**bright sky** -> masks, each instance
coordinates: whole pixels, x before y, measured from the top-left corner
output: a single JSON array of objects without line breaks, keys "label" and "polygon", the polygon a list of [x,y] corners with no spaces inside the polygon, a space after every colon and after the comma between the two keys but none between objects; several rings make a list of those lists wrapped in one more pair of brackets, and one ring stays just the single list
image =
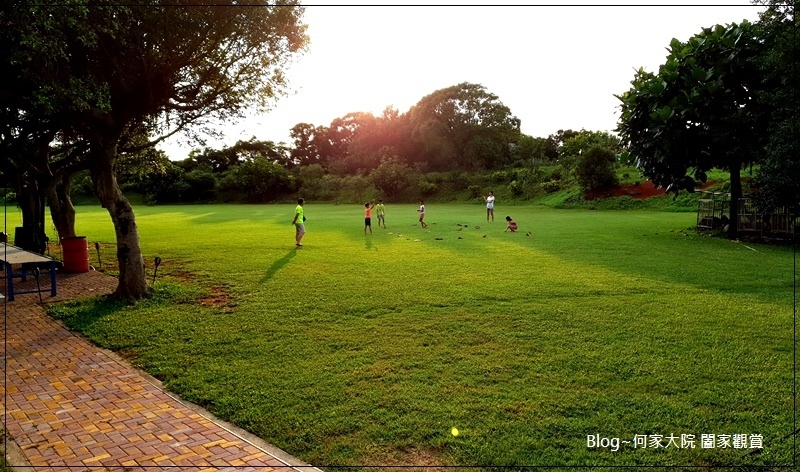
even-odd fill
[{"label": "bright sky", "polygon": [[[558,1],[520,2],[504,2],[504,6],[462,6],[445,6],[448,2],[436,2],[441,6],[330,6],[308,1],[304,18],[311,44],[308,51],[287,71],[293,94],[281,98],[269,114],[249,117],[234,126],[228,125],[224,141],[209,140],[208,147],[221,148],[252,137],[290,144],[289,129],[301,122],[329,126],[332,120],[352,112],[370,112],[377,116],[389,105],[404,113],[425,96],[437,90],[464,82],[482,84],[521,119],[521,132],[542,138],[561,129],[608,131],[615,129],[619,110],[614,95],[628,90],[638,66],[654,73],[664,61],[670,40],[674,37],[684,41],[709,26],[756,19],[764,7],[752,5],[748,0],[702,0],[702,6],[693,5],[696,0],[617,1],[605,3],[585,1],[557,7]],[[194,146],[172,140],[162,147],[173,160],[183,160]],[[395,1],[394,5],[413,2]]]}]

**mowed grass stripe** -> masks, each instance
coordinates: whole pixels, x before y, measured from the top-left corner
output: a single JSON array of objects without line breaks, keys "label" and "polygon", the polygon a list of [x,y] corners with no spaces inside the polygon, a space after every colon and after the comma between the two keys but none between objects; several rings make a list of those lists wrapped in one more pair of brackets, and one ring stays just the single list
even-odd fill
[{"label": "mowed grass stripe", "polygon": [[[786,293],[791,281],[791,253],[784,248],[757,245],[754,252],[736,243],[697,236],[687,230],[695,215],[656,213],[558,211],[536,207],[516,207],[507,211],[520,223],[521,233],[503,233],[504,223],[487,224],[480,205],[436,205],[429,209],[430,234],[418,227],[413,205],[389,207],[388,230],[373,228],[373,236],[363,234],[363,206],[307,205],[307,246],[293,248],[292,205],[146,208],[138,213],[146,259],[159,254],[166,262],[155,298],[133,306],[90,301],[57,308],[55,313],[103,345],[137,356],[134,361],[164,380],[167,387],[314,464],[543,465],[789,464],[791,419],[791,298]],[[629,438],[634,434],[762,433],[770,449],[754,456],[733,450],[600,451],[586,448],[586,434]],[[197,299],[222,286],[230,296],[229,306],[198,306]],[[109,223],[98,217],[97,235]],[[79,212],[79,227],[91,219]]]}]

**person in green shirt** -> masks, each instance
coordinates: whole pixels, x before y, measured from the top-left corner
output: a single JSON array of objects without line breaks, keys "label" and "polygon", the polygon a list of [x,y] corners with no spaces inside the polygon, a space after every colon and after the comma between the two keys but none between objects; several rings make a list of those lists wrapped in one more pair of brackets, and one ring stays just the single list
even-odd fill
[{"label": "person in green shirt", "polygon": [[385,207],[383,203],[382,199],[380,199],[375,207],[378,220],[378,226],[380,227],[382,222],[383,224],[383,228],[386,229],[385,218]]},{"label": "person in green shirt", "polygon": [[304,198],[298,199],[298,204],[295,211],[294,220],[293,218],[292,223],[296,228],[296,247],[302,247],[301,241],[305,233],[304,223],[305,219],[304,214]]}]

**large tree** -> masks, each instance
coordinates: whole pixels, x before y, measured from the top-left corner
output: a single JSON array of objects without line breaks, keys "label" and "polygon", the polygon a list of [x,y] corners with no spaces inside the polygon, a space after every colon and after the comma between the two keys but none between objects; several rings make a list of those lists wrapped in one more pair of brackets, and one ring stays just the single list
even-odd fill
[{"label": "large tree", "polygon": [[[124,137],[143,130],[155,138],[149,145],[177,132],[205,124],[210,119],[228,119],[241,116],[242,111],[254,105],[263,111],[286,89],[284,70],[294,56],[304,48],[307,41],[300,19],[303,11],[296,1],[224,1],[206,5],[191,1],[137,1],[123,3],[68,1],[45,5],[23,4],[13,6],[24,15],[3,11],[12,22],[19,17],[26,25],[13,25],[33,39],[21,43],[23,61],[27,53],[29,69],[40,73],[28,74],[37,86],[30,102],[46,101],[61,115],[67,116],[73,127],[88,144],[88,164],[97,195],[113,221],[116,233],[120,278],[115,295],[126,298],[139,298],[149,293],[134,212],[118,185],[116,168]],[[42,55],[43,44],[51,49],[43,74],[37,63]]]},{"label": "large tree", "polygon": [[798,108],[800,93],[797,82],[798,68],[800,61],[800,43],[798,43],[798,27],[795,17],[795,1],[758,0],[753,3],[766,4],[768,8],[761,14],[758,26],[762,29],[764,40],[764,52],[758,62],[767,89],[762,97],[774,110],[769,117],[769,134],[764,161],[759,166],[753,182],[756,202],[763,209],[782,207],[792,208],[797,212],[800,208],[800,160],[798,154],[798,130],[800,130],[800,114]]},{"label": "large tree", "polygon": [[737,236],[738,199],[742,196],[741,168],[762,158],[769,110],[759,98],[762,88],[761,73],[755,60],[760,54],[763,42],[754,26],[746,21],[740,24],[707,28],[687,41],[672,40],[666,61],[655,75],[640,69],[636,74],[630,90],[618,96],[622,109],[617,129],[640,170],[657,185],[666,187],[670,191],[693,190],[697,181],[705,181],[707,171],[715,167],[729,170],[731,183],[730,236]]},{"label": "large tree", "polygon": [[520,133],[520,120],[511,114],[510,109],[501,102],[497,96],[491,93],[482,85],[465,83],[438,90],[423,98],[409,110],[411,128],[414,139],[422,143],[434,168],[445,170],[456,168],[477,169],[487,169],[500,167],[511,162],[513,145],[517,143]]},{"label": "large tree", "polygon": [[[74,209],[69,198],[69,186],[72,176],[81,169],[85,147],[75,142],[70,132],[69,121],[59,112],[60,97],[51,86],[40,92],[43,84],[57,81],[59,70],[48,66],[50,55],[57,55],[60,43],[57,35],[40,32],[34,25],[49,25],[53,20],[15,4],[3,4],[0,8],[0,79],[0,152],[3,157],[3,169],[7,179],[15,182],[22,214],[23,233],[17,243],[28,249],[43,252],[45,236],[44,207],[47,202],[60,237],[74,236]],[[57,139],[59,146],[50,146]]]}]

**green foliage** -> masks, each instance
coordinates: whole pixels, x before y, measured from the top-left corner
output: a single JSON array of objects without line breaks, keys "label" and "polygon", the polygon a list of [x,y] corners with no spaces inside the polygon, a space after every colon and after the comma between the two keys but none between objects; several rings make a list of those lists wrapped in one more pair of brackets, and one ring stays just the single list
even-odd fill
[{"label": "green foliage", "polygon": [[374,187],[388,197],[393,198],[399,195],[408,188],[411,182],[410,177],[411,169],[407,164],[395,156],[390,156],[384,158],[376,169],[370,174],[370,178]]},{"label": "green foliage", "polygon": [[508,183],[516,179],[516,172],[512,169],[506,169],[502,170],[495,171],[490,174],[490,177],[493,182],[500,183]]},{"label": "green foliage", "polygon": [[464,83],[439,90],[423,98],[408,111],[413,138],[421,144],[428,157],[428,161],[436,170],[455,169],[489,169],[501,167],[511,162],[511,145],[516,144],[519,138],[520,120],[512,115],[510,109],[501,103],[497,96],[487,91],[485,87],[475,84]]},{"label": "green foliage", "polygon": [[270,162],[265,159],[254,159],[235,166],[224,173],[219,182],[219,189],[225,198],[234,201],[242,199],[248,202],[266,202],[296,191],[298,187],[296,179],[283,166]]},{"label": "green foliage", "polygon": [[765,147],[765,157],[753,182],[755,202],[762,208],[767,209],[787,207],[800,211],[800,180],[796,176],[800,175],[800,159],[798,159],[798,140],[797,131],[800,127],[800,114],[797,107],[797,88],[794,78],[796,76],[800,45],[797,40],[798,34],[798,26],[795,16],[795,2],[779,2],[762,0],[758,3],[768,4],[768,8],[761,16],[760,28],[764,37],[765,49],[757,63],[768,88],[760,97],[772,108],[769,118],[771,122],[769,139]]},{"label": "green foliage", "polygon": [[655,75],[640,69],[636,74],[630,90],[616,97],[622,102],[622,110],[617,129],[644,175],[669,191],[689,190],[706,180],[706,172],[717,166],[731,172],[731,235],[735,237],[738,199],[742,196],[740,170],[744,164],[757,162],[762,158],[769,127],[769,106],[760,98],[766,86],[758,64],[765,45],[757,27],[745,21],[740,24],[707,28],[684,43],[675,39],[671,41],[666,61]]},{"label": "green foliage", "polygon": [[[0,95],[0,109],[7,111],[0,119],[0,130],[14,129],[21,142],[49,150],[63,146],[69,150],[59,167],[73,166],[70,171],[90,168],[97,196],[118,229],[118,245],[128,248],[116,295],[134,299],[146,296],[148,287],[140,268],[139,239],[133,210],[120,189],[118,170],[135,168],[156,140],[206,123],[210,117],[224,121],[241,115],[246,109],[264,111],[289,89],[284,74],[293,57],[303,51],[308,41],[301,19],[304,10],[295,0],[255,7],[250,1],[211,5],[186,5],[187,9],[165,1],[125,4],[114,2],[67,2],[6,2],[0,10],[0,68],[3,72],[3,91]],[[171,180],[169,191],[179,197],[192,186],[180,178]],[[55,225],[68,226],[68,212],[59,212],[53,204]],[[45,155],[42,170],[52,163],[50,155]],[[33,130],[19,131],[33,122]],[[264,189],[255,198],[264,197]],[[134,162],[124,162],[130,156]]]},{"label": "green foliage", "polygon": [[338,200],[345,202],[362,204],[375,198],[380,198],[371,178],[358,174],[360,175],[344,176],[339,178],[339,183]]},{"label": "green foliage", "polygon": [[582,155],[586,153],[593,147],[598,146],[609,150],[614,156],[621,151],[621,143],[618,137],[607,132],[580,130],[582,131],[572,133],[569,137],[564,140],[562,145],[558,149],[558,160],[565,172],[569,174],[573,172],[575,168],[581,160]]},{"label": "green foliage", "polygon": [[512,159],[514,165],[521,165],[539,163],[550,160],[551,156],[550,148],[552,147],[552,142],[546,138],[536,138],[528,135],[520,134],[519,139],[513,148],[513,155]]},{"label": "green foliage", "polygon": [[333,198],[336,187],[333,181],[337,179],[326,173],[322,165],[317,163],[317,164],[298,166],[295,172],[300,186],[300,192],[305,199],[312,200],[327,200]]},{"label": "green foliage", "polygon": [[188,186],[184,195],[184,199],[192,201],[204,201],[213,200],[217,183],[217,178],[212,172],[202,169],[198,169],[186,173],[182,178]]},{"label": "green foliage", "polygon": [[419,194],[425,197],[428,197],[435,194],[438,188],[436,184],[429,181],[423,178],[418,181],[417,187]]},{"label": "green foliage", "polygon": [[578,161],[575,171],[579,185],[585,190],[589,190],[601,187],[609,187],[618,183],[615,171],[616,163],[615,155],[607,148],[596,145],[588,150]]},{"label": "green foliage", "polygon": [[546,193],[552,193],[560,190],[561,186],[560,182],[557,180],[549,180],[540,184],[542,190]]}]

